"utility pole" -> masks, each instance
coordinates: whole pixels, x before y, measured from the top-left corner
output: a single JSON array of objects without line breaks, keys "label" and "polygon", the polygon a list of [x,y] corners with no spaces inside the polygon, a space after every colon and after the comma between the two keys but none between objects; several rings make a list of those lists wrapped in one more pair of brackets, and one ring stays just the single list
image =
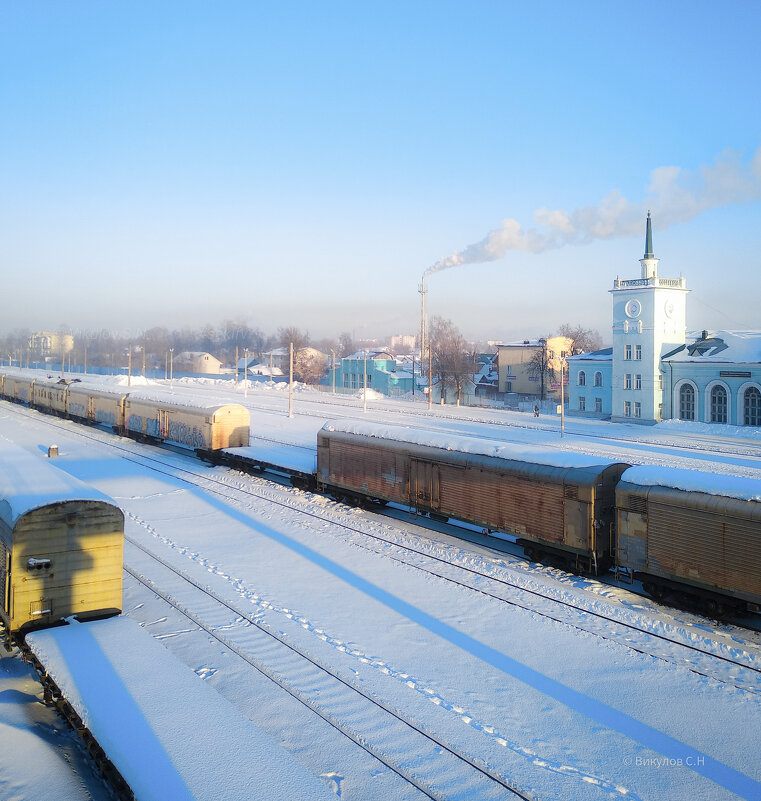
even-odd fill
[{"label": "utility pole", "polygon": [[248,348],[245,348],[244,353],[244,397],[247,398],[248,384]]},{"label": "utility pole", "polygon": [[290,342],[289,353],[289,418],[293,418],[293,342]]},{"label": "utility pole", "polygon": [[561,356],[561,374],[560,378],[561,390],[561,424],[560,428],[561,434],[561,439],[564,435],[564,381],[565,363],[565,359]]},{"label": "utility pole", "polygon": [[431,410],[432,406],[432,355],[430,345],[428,351],[428,360],[429,364],[428,375],[428,409]]},{"label": "utility pole", "polygon": [[367,355],[365,352],[364,361],[363,386],[363,412],[367,412]]},{"label": "utility pole", "polygon": [[335,375],[336,371],[335,360],[335,351],[331,348],[331,357],[332,361],[331,362],[332,384],[332,394],[335,395],[335,380],[336,376]]},{"label": "utility pole", "polygon": [[424,273],[419,286],[419,290],[421,297],[421,310],[420,333],[421,372],[426,350],[427,341],[426,320],[426,294],[427,290],[425,288],[425,273]]},{"label": "utility pole", "polygon": [[128,347],[128,387],[132,386],[131,385],[132,359],[132,347],[131,342]]}]

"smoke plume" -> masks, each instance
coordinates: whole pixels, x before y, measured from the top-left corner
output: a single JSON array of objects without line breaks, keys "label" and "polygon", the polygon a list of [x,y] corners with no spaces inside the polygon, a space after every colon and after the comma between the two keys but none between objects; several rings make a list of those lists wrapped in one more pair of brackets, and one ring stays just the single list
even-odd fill
[{"label": "smoke plume", "polygon": [[646,198],[642,202],[632,203],[615,189],[597,205],[578,208],[570,212],[540,208],[534,212],[535,227],[525,228],[515,219],[505,219],[500,227],[488,233],[484,239],[439,261],[426,270],[424,277],[454,266],[492,261],[501,258],[509,249],[538,253],[572,244],[585,244],[595,240],[641,234],[645,213],[650,210],[658,229],[662,230],[674,224],[685,222],[712,208],[761,199],[761,146],[746,165],[734,151],[724,151],[713,164],[701,166],[697,171],[691,171],[678,167],[660,167],[652,170]]}]

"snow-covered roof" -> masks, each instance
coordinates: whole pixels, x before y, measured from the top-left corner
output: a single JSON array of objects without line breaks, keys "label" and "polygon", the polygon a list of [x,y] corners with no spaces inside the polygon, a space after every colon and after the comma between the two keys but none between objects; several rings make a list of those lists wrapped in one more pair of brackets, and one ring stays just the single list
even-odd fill
[{"label": "snow-covered roof", "polygon": [[395,360],[395,357],[386,350],[360,350],[342,358],[353,360],[364,360],[365,358],[369,360]]},{"label": "snow-covered roof", "polygon": [[664,355],[663,359],[672,362],[704,362],[740,364],[761,363],[761,331],[735,331],[719,330],[715,331],[690,332],[685,345]]},{"label": "snow-covered roof", "polygon": [[622,476],[622,481],[645,486],[658,486],[705,493],[751,501],[761,501],[761,481],[755,479],[700,471],[648,465],[639,465],[627,469]]},{"label": "snow-covered roof", "polygon": [[412,444],[477,455],[483,455],[509,460],[562,468],[576,468],[603,467],[616,463],[604,457],[563,451],[556,451],[540,446],[509,443],[475,437],[470,437],[455,433],[450,434],[403,426],[347,420],[348,421],[330,421],[323,426],[324,431],[345,433]]},{"label": "snow-covered roof", "polygon": [[5,440],[0,440],[0,519],[12,530],[20,518],[29,512],[54,503],[77,500],[105,502],[115,505],[112,499],[53,465],[44,453],[33,454]]},{"label": "snow-covered roof", "polygon": [[613,355],[613,351],[612,347],[605,348],[587,353],[579,354],[567,357],[567,361],[612,361]]},{"label": "snow-covered roof", "polygon": [[185,359],[196,359],[202,357],[207,356],[211,358],[216,358],[211,354],[207,352],[191,351],[185,351],[178,354],[174,357],[175,361]]},{"label": "snow-covered roof", "polygon": [[[250,719],[134,621],[124,616],[83,624],[74,624],[31,634],[28,639],[58,686],[99,742],[105,746],[109,757],[138,798],[148,801],[216,801],[220,799],[266,798],[270,801],[329,801],[337,796],[269,735],[252,723]],[[199,736],[198,723],[203,720],[203,736]]]},{"label": "snow-covered roof", "polygon": [[282,369],[277,367],[271,367],[267,364],[259,363],[257,364],[249,364],[248,369],[249,373],[264,375],[282,376],[284,373]]}]

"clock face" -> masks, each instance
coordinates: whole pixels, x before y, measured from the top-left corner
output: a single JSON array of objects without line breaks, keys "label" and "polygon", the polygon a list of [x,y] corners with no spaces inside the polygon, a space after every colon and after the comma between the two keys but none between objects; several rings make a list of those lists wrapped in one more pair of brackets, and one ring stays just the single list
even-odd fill
[{"label": "clock face", "polygon": [[641,311],[641,305],[639,301],[635,299],[631,299],[626,303],[625,310],[626,315],[631,318],[635,318],[638,317]]},{"label": "clock face", "polygon": [[665,304],[664,310],[667,317],[671,318],[675,311],[675,305],[673,301],[667,300]]}]

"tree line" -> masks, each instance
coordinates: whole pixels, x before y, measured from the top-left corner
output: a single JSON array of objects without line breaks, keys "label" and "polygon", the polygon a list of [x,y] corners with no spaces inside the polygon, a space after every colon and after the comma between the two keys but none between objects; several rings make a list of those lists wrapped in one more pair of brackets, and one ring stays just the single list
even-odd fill
[{"label": "tree line", "polygon": [[[136,334],[122,334],[105,329],[97,330],[59,328],[55,333],[62,342],[67,334],[73,338],[73,348],[65,353],[66,360],[77,365],[87,364],[96,367],[125,368],[130,353],[145,355],[147,369],[163,369],[170,350],[176,355],[182,352],[209,352],[224,364],[232,366],[237,356],[242,359],[247,349],[250,358],[255,358],[276,348],[288,347],[292,341],[296,351],[309,346],[328,354],[332,351],[338,356],[344,356],[356,350],[352,336],[346,331],[334,339],[328,338],[312,340],[308,331],[292,326],[279,329],[276,334],[265,335],[261,330],[237,321],[226,321],[218,327],[207,325],[199,329],[184,328],[171,330],[164,327],[152,327]],[[0,337],[0,353],[2,359],[25,363],[39,361],[43,354],[30,349],[31,330],[20,329]],[[48,355],[60,362],[61,353],[54,351]]]},{"label": "tree line", "polygon": [[[319,382],[329,365],[302,351],[309,348],[340,358],[357,351],[357,346],[349,332],[343,332],[336,338],[312,339],[308,331],[292,326],[278,329],[277,333],[268,335],[239,321],[229,320],[217,327],[206,325],[199,329],[152,327],[136,334],[121,334],[104,329],[98,331],[59,329],[56,333],[62,338],[66,335],[73,337],[73,348],[64,355],[69,364],[108,368],[126,368],[130,351],[139,360],[145,358],[146,369],[161,370],[165,368],[170,350],[176,355],[182,352],[208,352],[230,367],[247,352],[250,359],[256,359],[278,347],[288,348],[292,342],[295,354],[303,354],[294,358],[294,374],[297,380],[313,383]],[[451,320],[433,316],[427,333],[431,352],[424,358],[423,373],[429,358],[434,383],[439,383],[443,393],[459,400],[463,397],[466,382],[480,369],[478,354],[483,351],[477,343],[469,342]],[[20,363],[35,363],[42,355],[30,351],[31,330],[17,330],[0,338],[0,357]],[[566,323],[558,327],[558,335],[571,339],[569,355],[598,349],[602,345],[599,332]],[[542,387],[555,379],[555,372],[546,352],[538,352],[531,369],[540,378]],[[51,353],[52,359],[60,361],[60,353]]]}]

